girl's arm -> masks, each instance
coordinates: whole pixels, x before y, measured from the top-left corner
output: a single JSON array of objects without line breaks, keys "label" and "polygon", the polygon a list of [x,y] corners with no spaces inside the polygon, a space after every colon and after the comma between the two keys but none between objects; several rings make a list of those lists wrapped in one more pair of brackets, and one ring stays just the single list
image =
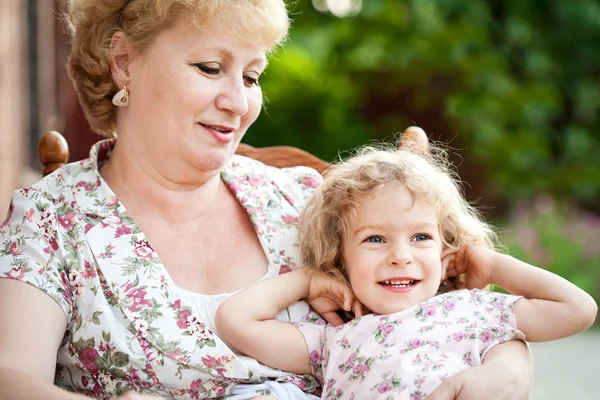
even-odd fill
[{"label": "girl's arm", "polygon": [[331,279],[309,274],[306,269],[299,269],[260,282],[230,297],[217,310],[215,322],[220,335],[226,342],[238,350],[262,363],[278,369],[300,374],[311,373],[308,348],[301,332],[292,324],[274,319],[280,311],[302,299],[319,299],[324,306],[316,312],[331,313],[342,306],[346,310],[350,310],[352,299],[350,291],[343,285]]},{"label": "girl's arm", "polygon": [[469,287],[469,274],[475,276],[470,280],[477,279],[500,286],[512,294],[525,297],[514,304],[519,329],[525,334],[528,341],[546,341],[558,339],[579,333],[587,329],[594,323],[597,312],[597,306],[593,298],[573,284],[559,276],[506,255],[477,246],[466,246],[457,252],[453,262],[457,273],[467,272],[467,283]]}]

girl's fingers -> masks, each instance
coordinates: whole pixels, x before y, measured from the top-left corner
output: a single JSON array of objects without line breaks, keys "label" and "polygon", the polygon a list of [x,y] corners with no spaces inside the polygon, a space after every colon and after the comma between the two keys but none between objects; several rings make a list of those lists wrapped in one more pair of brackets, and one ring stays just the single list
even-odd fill
[{"label": "girl's fingers", "polygon": [[362,303],[358,300],[353,301],[352,310],[356,318],[361,317],[364,315],[363,312],[363,307]]}]

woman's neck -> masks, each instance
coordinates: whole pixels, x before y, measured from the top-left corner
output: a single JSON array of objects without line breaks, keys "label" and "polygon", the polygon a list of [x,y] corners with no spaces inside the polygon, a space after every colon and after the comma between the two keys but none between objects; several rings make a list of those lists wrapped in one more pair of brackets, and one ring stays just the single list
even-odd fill
[{"label": "woman's neck", "polygon": [[[175,178],[167,176],[158,163],[153,163],[133,146],[129,146],[127,150],[123,150],[124,146],[119,146],[117,141],[110,158],[100,169],[100,174],[131,215],[152,213],[156,218],[163,218],[174,223],[179,221],[184,222],[211,211],[213,206],[218,203],[227,190],[221,180],[219,171],[215,171],[200,173],[190,173],[186,178],[184,173]],[[181,172],[186,169],[182,165]]]}]

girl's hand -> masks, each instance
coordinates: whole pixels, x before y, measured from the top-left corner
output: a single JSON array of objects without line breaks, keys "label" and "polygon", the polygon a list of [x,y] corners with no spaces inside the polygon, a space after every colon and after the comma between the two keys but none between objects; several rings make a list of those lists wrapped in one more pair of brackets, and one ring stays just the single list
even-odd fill
[{"label": "girl's hand", "polygon": [[362,304],[355,298],[351,289],[345,284],[338,280],[321,273],[311,272],[310,277],[309,292],[306,300],[316,312],[322,316],[326,321],[334,326],[342,325],[344,322],[340,316],[335,312],[341,308],[345,311],[353,311],[356,317],[362,316]]},{"label": "girl's hand", "polygon": [[492,272],[498,252],[479,246],[471,245],[465,245],[457,250],[453,249],[442,252],[442,265],[446,267],[446,278],[457,276],[464,273],[466,274],[466,287],[469,289],[477,288],[482,289],[491,283]]}]

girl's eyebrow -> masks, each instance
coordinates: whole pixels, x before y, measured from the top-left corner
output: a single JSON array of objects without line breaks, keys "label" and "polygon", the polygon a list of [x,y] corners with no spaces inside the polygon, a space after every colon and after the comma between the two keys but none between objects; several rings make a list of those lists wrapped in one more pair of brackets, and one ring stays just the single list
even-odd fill
[{"label": "girl's eyebrow", "polygon": [[[419,221],[417,222],[404,225],[411,229],[423,229],[430,228],[428,229],[438,230],[439,225],[430,221]],[[358,234],[365,230],[379,230],[383,229],[386,225],[380,224],[366,224],[361,226],[352,233],[357,236]]]}]

